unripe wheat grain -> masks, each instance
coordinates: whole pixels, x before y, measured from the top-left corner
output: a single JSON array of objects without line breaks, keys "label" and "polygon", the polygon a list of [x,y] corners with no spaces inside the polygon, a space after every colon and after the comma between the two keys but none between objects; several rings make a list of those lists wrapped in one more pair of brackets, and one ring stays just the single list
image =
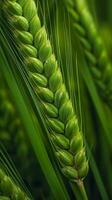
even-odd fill
[{"label": "unripe wheat grain", "polygon": [[20,50],[24,53],[24,61],[27,66],[29,71],[29,75],[31,79],[34,83],[34,88],[41,100],[42,105],[47,118],[46,120],[47,124],[50,129],[50,138],[55,149],[55,154],[59,162],[60,162],[61,170],[66,177],[70,180],[75,181],[82,180],[87,175],[88,169],[88,162],[86,159],[85,150],[83,142],[83,136],[79,129],[78,122],[75,112],[74,112],[72,104],[67,92],[65,86],[63,82],[62,75],[54,55],[52,49],[49,39],[48,40],[47,35],[44,25],[42,28],[39,18],[37,14],[37,9],[35,4],[33,0],[23,0],[13,1],[7,0],[4,4],[4,11],[8,14],[7,18],[13,27],[13,34],[18,45]]}]

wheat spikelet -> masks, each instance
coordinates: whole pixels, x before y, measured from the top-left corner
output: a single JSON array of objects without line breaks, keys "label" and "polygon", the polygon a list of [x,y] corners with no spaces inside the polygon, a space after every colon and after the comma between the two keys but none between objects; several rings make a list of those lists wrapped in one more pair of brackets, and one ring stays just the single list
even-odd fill
[{"label": "wheat spikelet", "polygon": [[83,138],[82,134],[79,129],[78,122],[75,112],[74,112],[72,104],[67,92],[65,86],[63,82],[62,75],[54,55],[52,49],[49,39],[48,40],[47,35],[44,25],[42,28],[39,18],[37,14],[37,9],[35,4],[33,0],[23,0],[13,1],[7,0],[4,4],[4,8],[5,13],[8,13],[7,18],[13,27],[13,34],[18,45],[20,50],[24,55],[24,61],[27,66],[29,70],[29,75],[34,85],[35,90],[41,99],[42,107],[46,115],[46,121],[50,130],[50,137],[55,149],[55,154],[61,166],[61,170],[66,177],[70,180],[74,181],[83,180],[87,174],[88,170],[88,162],[86,159],[85,150],[83,142]]},{"label": "wheat spikelet", "polygon": [[6,198],[7,200],[11,198],[12,199],[17,200],[15,199],[20,200],[29,200],[29,199],[25,193],[15,184],[9,176],[5,174],[5,173],[1,168],[0,170],[0,194],[3,195],[4,195],[8,198]]},{"label": "wheat spikelet", "polygon": [[64,0],[64,2],[71,17],[73,22],[73,27],[77,34],[83,49],[85,57],[92,73],[100,94],[103,98],[110,105],[112,105],[112,67],[107,56],[107,53],[98,32],[94,21],[90,13],[85,0],[74,0],[76,1],[70,0]]}]

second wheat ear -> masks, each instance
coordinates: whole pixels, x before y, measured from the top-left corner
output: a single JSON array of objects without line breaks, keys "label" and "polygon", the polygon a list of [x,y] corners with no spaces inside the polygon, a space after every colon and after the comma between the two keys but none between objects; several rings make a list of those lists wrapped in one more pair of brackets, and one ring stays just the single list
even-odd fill
[{"label": "second wheat ear", "polygon": [[99,33],[98,32],[96,25],[92,16],[88,9],[87,4],[85,0],[63,0],[72,20],[73,28],[77,34],[78,37],[80,42],[86,59],[89,67],[93,76],[95,82],[99,92],[102,98],[111,106],[112,106],[112,67],[107,55],[107,53]]},{"label": "second wheat ear", "polygon": [[78,182],[82,181],[87,174],[88,170],[88,161],[86,160],[86,156],[85,149],[83,141],[83,136],[79,128],[77,117],[74,111],[72,104],[65,87],[60,69],[58,65],[55,57],[52,51],[52,48],[49,40],[47,37],[47,33],[45,27],[40,25],[41,23],[37,13],[37,9],[35,4],[33,0],[23,0],[13,1],[7,0],[4,4],[3,9],[6,14],[7,18],[9,22],[13,28],[12,32],[20,51],[23,52],[24,58],[24,62],[27,67],[29,71],[29,77],[34,85],[34,89],[36,93],[37,93],[41,100],[42,108],[46,116],[47,120],[47,124],[50,130],[50,139],[53,145],[55,150],[55,154],[60,164],[61,171],[70,181],[74,181]]},{"label": "second wheat ear", "polygon": [[30,200],[29,196],[28,198],[27,196],[20,188],[20,187],[16,185],[8,175],[6,175],[4,171],[0,168],[0,194],[2,195],[6,195],[6,197],[5,197],[1,200],[5,199],[3,200],[7,199],[6,200],[10,199],[14,199],[17,200],[15,199],[22,200]]}]

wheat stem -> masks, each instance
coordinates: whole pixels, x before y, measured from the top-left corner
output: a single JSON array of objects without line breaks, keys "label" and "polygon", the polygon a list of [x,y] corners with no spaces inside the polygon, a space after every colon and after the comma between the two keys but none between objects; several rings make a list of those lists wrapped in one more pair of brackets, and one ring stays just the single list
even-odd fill
[{"label": "wheat stem", "polygon": [[77,184],[81,193],[82,199],[84,200],[88,200],[88,199],[85,189],[84,185],[82,181],[78,181],[80,182],[77,182]]},{"label": "wheat stem", "polygon": [[79,180],[77,183],[77,184],[74,182],[71,183],[71,186],[75,196],[77,200],[88,200],[88,199],[85,188],[83,182],[84,181]]},{"label": "wheat stem", "polygon": [[37,13],[37,9],[35,4],[33,0],[20,0],[12,2],[8,0],[4,4],[4,11],[11,25],[13,25],[13,34],[20,49],[24,55],[24,61],[29,71],[29,76],[33,84],[35,90],[37,94],[41,100],[42,108],[45,114],[46,118],[46,122],[50,131],[50,139],[53,145],[55,150],[55,154],[60,164],[61,171],[69,180],[74,181],[83,180],[87,174],[88,170],[88,162],[86,159],[85,150],[83,142],[83,136],[79,128],[77,117],[74,111],[72,103],[69,97],[64,84],[61,72],[54,55],[52,49],[50,42],[47,36],[46,30],[44,26],[41,26],[41,23]]}]

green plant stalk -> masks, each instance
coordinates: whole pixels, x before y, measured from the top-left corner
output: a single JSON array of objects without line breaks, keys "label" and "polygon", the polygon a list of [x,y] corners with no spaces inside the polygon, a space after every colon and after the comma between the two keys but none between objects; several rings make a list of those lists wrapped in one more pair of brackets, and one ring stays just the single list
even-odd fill
[{"label": "green plant stalk", "polygon": [[70,15],[72,20],[73,28],[77,34],[78,37],[82,47],[85,57],[86,60],[90,69],[99,92],[103,99],[110,105],[112,105],[112,67],[110,62],[108,58],[106,50],[104,46],[101,38],[97,30],[97,28],[93,18],[88,8],[85,0],[74,0],[76,1],[70,0],[65,0],[63,1]]},{"label": "green plant stalk", "polygon": [[81,193],[82,197],[83,200],[88,200],[88,199],[85,189],[84,185],[82,181],[78,181],[80,182],[77,182],[77,184]]},{"label": "green plant stalk", "polygon": [[19,47],[25,56],[24,61],[28,68],[30,78],[34,86],[34,88],[41,101],[42,107],[46,117],[46,122],[50,130],[50,139],[53,145],[55,150],[55,154],[60,164],[60,168],[63,174],[70,180],[82,180],[86,175],[88,171],[88,163],[86,159],[85,153],[85,149],[83,143],[83,138],[82,134],[79,129],[78,121],[64,84],[63,81],[61,72],[58,66],[54,55],[52,52],[52,48],[50,42],[47,37],[45,27],[41,27],[40,19],[37,14],[36,6],[33,0],[24,1],[16,1],[12,2],[9,0],[4,3],[3,9],[6,14],[7,18],[14,29],[13,33]]},{"label": "green plant stalk", "polygon": [[77,184],[74,182],[71,183],[71,186],[73,190],[75,196],[77,200],[88,200],[88,199],[85,189],[83,182],[84,181],[80,181],[80,179],[77,183]]}]

